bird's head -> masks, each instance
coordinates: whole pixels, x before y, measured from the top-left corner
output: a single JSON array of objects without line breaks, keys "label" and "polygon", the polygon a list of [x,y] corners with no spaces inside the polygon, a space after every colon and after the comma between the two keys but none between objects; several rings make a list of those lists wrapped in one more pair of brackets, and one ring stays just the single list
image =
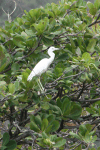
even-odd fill
[{"label": "bird's head", "polygon": [[56,50],[59,50],[59,48],[56,48],[52,46],[48,49],[48,53],[50,53]]}]

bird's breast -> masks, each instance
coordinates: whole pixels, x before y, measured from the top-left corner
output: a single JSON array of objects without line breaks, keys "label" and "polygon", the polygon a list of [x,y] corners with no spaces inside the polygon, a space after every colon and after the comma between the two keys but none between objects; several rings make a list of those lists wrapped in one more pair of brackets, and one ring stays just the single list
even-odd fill
[{"label": "bird's breast", "polygon": [[43,59],[39,62],[37,64],[34,68],[35,69],[33,69],[36,75],[38,76],[45,72],[47,70],[51,63],[48,58],[45,58]]}]

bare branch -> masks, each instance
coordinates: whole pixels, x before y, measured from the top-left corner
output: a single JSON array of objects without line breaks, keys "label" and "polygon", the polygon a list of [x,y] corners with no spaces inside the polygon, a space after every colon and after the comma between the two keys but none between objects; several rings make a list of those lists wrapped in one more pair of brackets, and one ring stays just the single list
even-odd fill
[{"label": "bare branch", "polygon": [[9,11],[7,14],[6,12],[3,8],[2,6],[2,8],[3,12],[8,16],[8,20],[10,24],[11,22],[11,15],[15,12],[16,8],[16,1],[14,0],[13,1],[15,4],[14,10],[9,14]]},{"label": "bare branch", "polygon": [[14,0],[13,1],[15,4],[14,10],[10,13],[10,16],[13,14],[16,9],[16,1]]}]

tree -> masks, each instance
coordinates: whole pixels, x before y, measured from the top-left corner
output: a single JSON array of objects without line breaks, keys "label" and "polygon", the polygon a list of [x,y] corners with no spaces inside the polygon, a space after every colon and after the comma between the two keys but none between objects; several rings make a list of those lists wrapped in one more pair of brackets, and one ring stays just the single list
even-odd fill
[{"label": "tree", "polygon": [[[39,0],[41,1],[37,0],[39,1],[35,0],[34,1],[32,0],[27,0],[29,1],[25,0],[1,0],[0,3],[0,16],[1,14],[0,21],[0,26],[3,26],[5,21],[6,21],[8,17],[7,15],[9,12],[9,14],[14,10],[15,6],[15,1],[16,3],[16,7],[17,5],[16,9],[12,15],[10,16],[13,21],[16,17],[20,17],[24,14],[24,10],[29,11],[30,9],[34,9],[38,7],[45,6],[46,3],[50,3],[55,2],[53,3],[58,3],[58,0],[41,0],[43,1]],[[5,12],[1,9],[3,8],[5,11]]]},{"label": "tree", "polygon": [[[52,3],[47,5],[43,8],[32,9],[28,12],[26,11],[22,18],[17,18],[10,23],[6,20],[5,25],[5,29],[0,28],[0,81],[0,121],[3,127],[6,120],[8,127],[3,135],[1,133],[1,140],[3,140],[1,150],[21,149],[22,145],[28,149],[73,149],[77,150],[86,149],[91,150],[95,147],[94,143],[99,136],[100,112],[100,39],[99,34],[100,28],[99,24],[100,13],[99,15],[100,5],[100,0],[95,0],[94,4],[80,0],[77,1],[73,0],[61,0],[58,4]],[[45,93],[40,93],[35,76],[31,82],[27,82],[27,78],[36,63],[43,58],[47,57],[47,49],[53,45],[62,49],[56,53],[56,58],[48,71],[41,76],[41,80],[46,90]],[[49,98],[48,100],[46,94]]]}]

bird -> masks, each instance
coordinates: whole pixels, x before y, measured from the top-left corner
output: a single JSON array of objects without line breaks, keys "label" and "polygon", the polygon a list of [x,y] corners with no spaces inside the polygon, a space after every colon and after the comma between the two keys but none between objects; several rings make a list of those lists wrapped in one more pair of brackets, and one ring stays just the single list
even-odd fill
[{"label": "bird", "polygon": [[39,77],[38,82],[37,82],[42,92],[43,90],[44,92],[44,89],[41,82],[40,81],[40,77],[42,73],[46,72],[48,68],[53,61],[55,57],[55,55],[53,51],[58,50],[60,49],[58,48],[56,48],[52,46],[48,49],[48,54],[50,57],[49,58],[45,58],[39,61],[35,66],[29,75],[27,79],[27,81],[31,81],[33,77],[38,76]]}]

